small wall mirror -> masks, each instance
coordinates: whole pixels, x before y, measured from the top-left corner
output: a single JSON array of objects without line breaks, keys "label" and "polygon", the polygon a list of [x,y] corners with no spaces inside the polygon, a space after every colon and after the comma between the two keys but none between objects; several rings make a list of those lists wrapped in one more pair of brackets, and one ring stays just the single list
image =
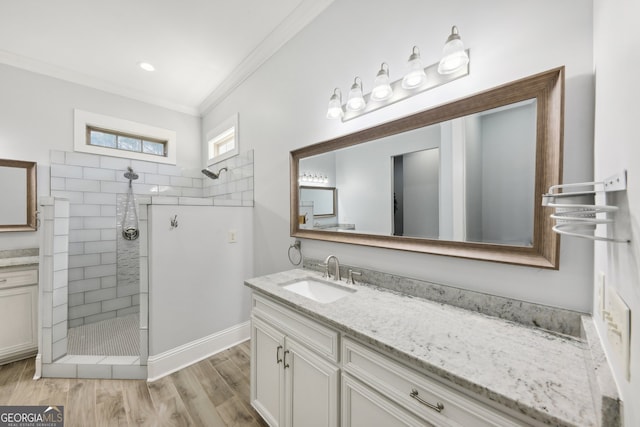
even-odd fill
[{"label": "small wall mirror", "polygon": [[300,200],[302,205],[311,206],[313,209],[313,217],[325,217],[336,216],[336,189],[332,187],[330,188],[322,187],[300,186]]},{"label": "small wall mirror", "polygon": [[[495,88],[485,92],[384,124],[291,152],[291,236],[503,262],[558,269],[559,239],[551,230],[553,225],[546,208],[541,206],[541,197],[548,187],[561,182],[562,138],[564,94],[564,68],[559,68]],[[336,209],[331,226],[306,204],[305,187],[298,185],[299,171],[316,170],[336,189]],[[301,213],[307,217],[304,223],[298,219]]]},{"label": "small wall mirror", "polygon": [[37,229],[36,220],[36,162],[30,162],[4,159],[0,159],[0,232],[15,231],[34,231]]}]

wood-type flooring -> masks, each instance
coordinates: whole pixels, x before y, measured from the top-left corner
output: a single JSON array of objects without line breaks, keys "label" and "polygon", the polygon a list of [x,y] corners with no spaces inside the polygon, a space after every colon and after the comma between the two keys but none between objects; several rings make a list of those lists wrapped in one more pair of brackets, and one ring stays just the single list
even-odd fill
[{"label": "wood-type flooring", "polygon": [[166,426],[249,427],[267,426],[266,424],[250,405],[249,391],[250,371],[250,345],[247,341],[211,357],[151,383],[141,380],[117,380],[61,379],[43,378],[33,381],[35,365],[33,358],[0,366],[0,405],[33,405],[64,406],[65,427],[112,426]]}]

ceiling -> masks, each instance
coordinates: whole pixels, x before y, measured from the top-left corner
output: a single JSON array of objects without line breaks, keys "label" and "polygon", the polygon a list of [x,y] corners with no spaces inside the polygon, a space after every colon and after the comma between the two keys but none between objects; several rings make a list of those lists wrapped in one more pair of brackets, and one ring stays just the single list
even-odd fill
[{"label": "ceiling", "polygon": [[[6,64],[191,114],[201,115],[221,100],[303,27],[315,17],[334,0],[111,0],[46,0],[20,1],[0,0],[0,63]],[[148,62],[156,68],[152,73],[139,68],[139,62]]]}]

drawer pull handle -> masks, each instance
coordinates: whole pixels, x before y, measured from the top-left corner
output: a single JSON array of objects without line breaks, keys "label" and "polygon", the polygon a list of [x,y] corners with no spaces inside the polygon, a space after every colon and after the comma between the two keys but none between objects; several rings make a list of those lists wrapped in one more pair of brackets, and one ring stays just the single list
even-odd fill
[{"label": "drawer pull handle", "polygon": [[286,360],[287,356],[290,352],[291,351],[287,350],[284,353],[284,369],[289,368],[290,366],[287,362]]},{"label": "drawer pull handle", "polygon": [[436,412],[440,412],[444,409],[444,405],[438,401],[435,405],[424,400],[420,397],[419,398],[419,393],[416,389],[412,389],[411,393],[409,395],[416,400],[422,404],[436,411]]},{"label": "drawer pull handle", "polygon": [[281,350],[284,348],[280,345],[278,345],[277,348],[276,356],[276,360],[277,364],[281,363],[283,361],[280,357],[280,350]]}]

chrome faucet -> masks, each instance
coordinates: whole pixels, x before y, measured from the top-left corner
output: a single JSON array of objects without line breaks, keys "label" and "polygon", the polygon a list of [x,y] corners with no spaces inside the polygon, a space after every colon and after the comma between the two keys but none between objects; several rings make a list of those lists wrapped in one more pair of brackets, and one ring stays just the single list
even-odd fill
[{"label": "chrome faucet", "polygon": [[327,274],[328,279],[332,276],[329,272],[329,264],[332,259],[335,260],[334,280],[338,281],[341,280],[339,263],[338,258],[334,255],[330,255],[325,259],[325,263]]}]

